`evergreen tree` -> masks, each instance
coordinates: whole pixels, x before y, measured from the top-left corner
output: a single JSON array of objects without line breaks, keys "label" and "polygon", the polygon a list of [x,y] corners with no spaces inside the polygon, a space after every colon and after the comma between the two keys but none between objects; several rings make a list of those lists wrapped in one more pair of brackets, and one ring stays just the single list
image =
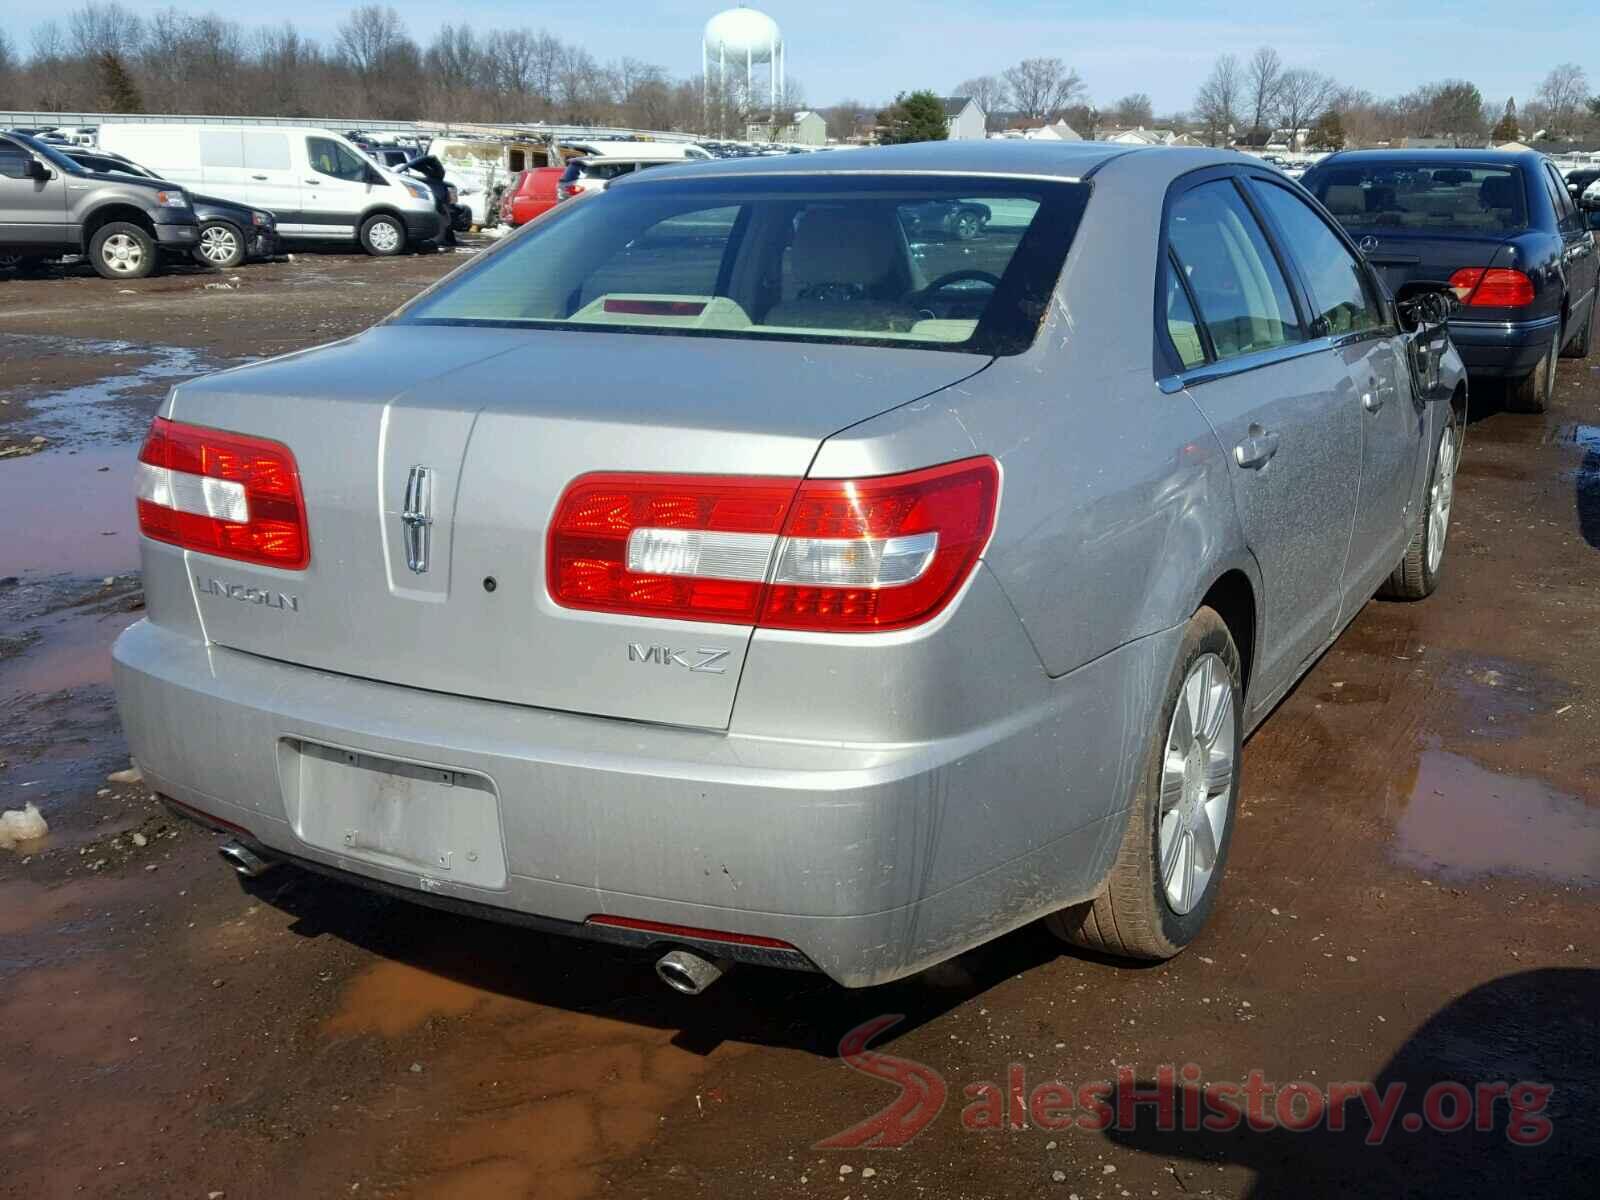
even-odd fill
[{"label": "evergreen tree", "polygon": [[932,92],[925,89],[908,94],[900,93],[893,104],[879,114],[879,142],[886,145],[945,140],[949,134],[942,101]]},{"label": "evergreen tree", "polygon": [[1346,135],[1340,114],[1335,109],[1327,109],[1311,127],[1308,140],[1309,147],[1315,150],[1333,152],[1345,149]]},{"label": "evergreen tree", "polygon": [[1491,132],[1491,141],[1495,143],[1502,143],[1516,141],[1520,136],[1517,114],[1514,98],[1509,98],[1504,113]]},{"label": "evergreen tree", "polygon": [[143,111],[143,100],[139,89],[131,73],[119,55],[113,51],[107,50],[96,55],[96,66],[99,78],[103,110],[115,113],[138,113]]}]

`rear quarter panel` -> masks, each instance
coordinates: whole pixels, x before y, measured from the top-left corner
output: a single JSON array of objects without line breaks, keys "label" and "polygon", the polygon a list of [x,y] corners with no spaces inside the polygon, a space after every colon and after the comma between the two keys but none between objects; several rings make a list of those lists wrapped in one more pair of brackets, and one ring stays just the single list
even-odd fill
[{"label": "rear quarter panel", "polygon": [[901,470],[965,453],[989,453],[1002,464],[1003,488],[996,529],[985,560],[1023,624],[1049,676],[1060,676],[1124,644],[1187,620],[1213,580],[1233,565],[1255,576],[1236,518],[1225,458],[1215,435],[1187,394],[1163,395],[1153,370],[1157,238],[1162,202],[1174,168],[1156,155],[1135,154],[1111,161],[1093,178],[1094,191],[1035,344],[1022,355],[1001,358],[968,381],[836,436],[824,444],[812,474],[841,475]]}]

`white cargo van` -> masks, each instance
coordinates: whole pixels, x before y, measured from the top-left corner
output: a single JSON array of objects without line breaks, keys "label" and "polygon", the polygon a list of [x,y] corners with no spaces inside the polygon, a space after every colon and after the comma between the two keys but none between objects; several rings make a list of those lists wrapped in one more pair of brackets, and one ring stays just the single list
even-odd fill
[{"label": "white cargo van", "polygon": [[390,255],[442,236],[449,222],[426,185],[374,164],[343,136],[315,127],[208,124],[109,123],[100,127],[99,146],[137,161],[166,179],[206,194],[274,212],[280,237],[286,240],[356,241],[371,255]]}]

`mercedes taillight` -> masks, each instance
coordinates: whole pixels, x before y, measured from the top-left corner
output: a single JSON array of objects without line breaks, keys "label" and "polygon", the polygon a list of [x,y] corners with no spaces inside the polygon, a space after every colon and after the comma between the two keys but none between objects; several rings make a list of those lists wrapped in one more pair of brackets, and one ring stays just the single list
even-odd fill
[{"label": "mercedes taillight", "polygon": [[838,632],[870,632],[903,628],[931,619],[947,605],[970,576],[992,532],[999,493],[999,468],[984,456],[897,475],[856,479],[830,479],[606,473],[581,476],[570,485],[557,505],[548,538],[547,569],[549,594],[561,606],[638,616],[760,625],[769,628]]},{"label": "mercedes taillight", "polygon": [[1463,305],[1470,307],[1523,307],[1534,302],[1535,292],[1532,280],[1522,271],[1506,268],[1463,268],[1453,273],[1449,281],[1449,285]]}]

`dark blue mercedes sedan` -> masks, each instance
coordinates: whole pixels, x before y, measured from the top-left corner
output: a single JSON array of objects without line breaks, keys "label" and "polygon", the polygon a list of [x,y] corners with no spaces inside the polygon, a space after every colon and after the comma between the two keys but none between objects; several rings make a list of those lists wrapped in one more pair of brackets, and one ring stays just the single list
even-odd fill
[{"label": "dark blue mercedes sedan", "polygon": [[1306,173],[1302,182],[1345,227],[1399,299],[1424,284],[1450,283],[1464,306],[1450,321],[1451,336],[1474,377],[1502,379],[1513,407],[1543,412],[1553,391],[1556,356],[1587,357],[1592,344],[1600,257],[1585,215],[1552,162],[1539,153],[1459,149],[1354,151],[1332,154]]}]

